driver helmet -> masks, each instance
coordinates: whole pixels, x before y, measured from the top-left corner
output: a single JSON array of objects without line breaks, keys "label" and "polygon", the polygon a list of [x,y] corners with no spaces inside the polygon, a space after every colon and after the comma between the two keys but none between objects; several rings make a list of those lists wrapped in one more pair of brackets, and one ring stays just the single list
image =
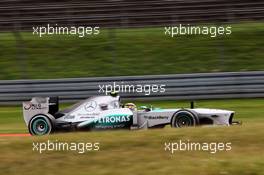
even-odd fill
[{"label": "driver helmet", "polygon": [[126,103],[124,107],[127,108],[131,109],[132,110],[136,110],[137,108],[137,106],[133,103]]}]

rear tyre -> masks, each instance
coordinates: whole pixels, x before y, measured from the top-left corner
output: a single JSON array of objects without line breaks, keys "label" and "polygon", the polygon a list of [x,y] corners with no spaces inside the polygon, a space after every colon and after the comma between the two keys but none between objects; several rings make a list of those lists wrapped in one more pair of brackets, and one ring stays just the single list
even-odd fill
[{"label": "rear tyre", "polygon": [[47,116],[43,115],[37,115],[30,120],[28,128],[31,135],[45,135],[49,134],[53,131],[53,127],[51,122],[49,118]]},{"label": "rear tyre", "polygon": [[185,127],[189,127],[196,126],[197,124],[197,117],[192,113],[188,111],[187,111],[183,110],[185,111],[180,111],[174,114],[173,118],[171,122],[171,126],[173,127],[180,128]]}]

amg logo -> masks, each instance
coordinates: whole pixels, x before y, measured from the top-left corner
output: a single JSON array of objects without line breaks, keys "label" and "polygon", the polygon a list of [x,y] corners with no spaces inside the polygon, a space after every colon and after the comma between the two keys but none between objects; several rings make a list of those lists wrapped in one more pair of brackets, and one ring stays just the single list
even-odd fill
[{"label": "amg logo", "polygon": [[158,119],[168,119],[170,117],[166,116],[144,116],[145,119],[155,119],[153,120]]},{"label": "amg logo", "polygon": [[128,115],[121,115],[119,116],[109,116],[102,118],[98,119],[98,122],[101,123],[117,123],[126,122],[130,121],[130,116]]}]

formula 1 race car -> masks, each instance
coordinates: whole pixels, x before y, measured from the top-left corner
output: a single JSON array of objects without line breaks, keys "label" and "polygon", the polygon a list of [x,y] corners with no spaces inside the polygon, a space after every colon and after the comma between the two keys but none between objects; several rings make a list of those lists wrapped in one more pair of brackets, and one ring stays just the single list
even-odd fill
[{"label": "formula 1 race car", "polygon": [[49,134],[55,131],[93,130],[114,129],[131,129],[154,128],[160,128],[169,124],[173,127],[184,127],[202,125],[230,125],[239,123],[233,121],[234,111],[213,109],[197,108],[192,107],[187,109],[183,108],[167,109],[162,109],[143,106],[138,110],[135,104],[129,103],[122,105],[119,96],[113,93],[113,94],[106,96],[97,96],[89,98],[61,111],[58,111],[58,97],[34,97],[31,101],[23,102],[23,113],[24,119],[29,131],[33,135],[42,135]]}]

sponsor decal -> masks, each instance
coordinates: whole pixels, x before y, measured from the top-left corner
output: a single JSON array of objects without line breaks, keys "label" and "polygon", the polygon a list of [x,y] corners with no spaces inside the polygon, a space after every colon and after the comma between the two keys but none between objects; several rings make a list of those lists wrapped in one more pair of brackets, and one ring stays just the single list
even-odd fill
[{"label": "sponsor decal", "polygon": [[84,107],[87,112],[91,112],[95,110],[97,106],[97,103],[94,101],[90,101],[86,103],[85,107]]},{"label": "sponsor decal", "polygon": [[124,124],[120,124],[116,125],[97,125],[93,128],[100,129],[110,129],[123,128],[127,125]]},{"label": "sponsor decal", "polygon": [[119,123],[126,122],[130,121],[130,116],[128,115],[111,115],[113,116],[108,116],[101,118],[100,118],[97,120],[99,124],[100,123]]},{"label": "sponsor decal", "polygon": [[29,103],[25,105],[24,104],[24,109],[27,110],[32,110],[43,109],[41,105],[42,104],[35,104]]},{"label": "sponsor decal", "polygon": [[78,113],[77,116],[81,118],[79,119],[93,119],[98,116],[99,116],[100,113],[97,113],[93,112],[95,113],[84,114]]},{"label": "sponsor decal", "polygon": [[96,117],[92,116],[81,116],[80,119],[94,119]]},{"label": "sponsor decal", "polygon": [[145,119],[154,119],[152,120],[159,119],[167,119],[170,117],[166,116],[144,116]]},{"label": "sponsor decal", "polygon": [[98,116],[101,114],[98,112],[92,112],[94,113],[81,114],[83,113],[78,113],[77,116],[81,116],[82,117],[86,116],[89,117]]}]

